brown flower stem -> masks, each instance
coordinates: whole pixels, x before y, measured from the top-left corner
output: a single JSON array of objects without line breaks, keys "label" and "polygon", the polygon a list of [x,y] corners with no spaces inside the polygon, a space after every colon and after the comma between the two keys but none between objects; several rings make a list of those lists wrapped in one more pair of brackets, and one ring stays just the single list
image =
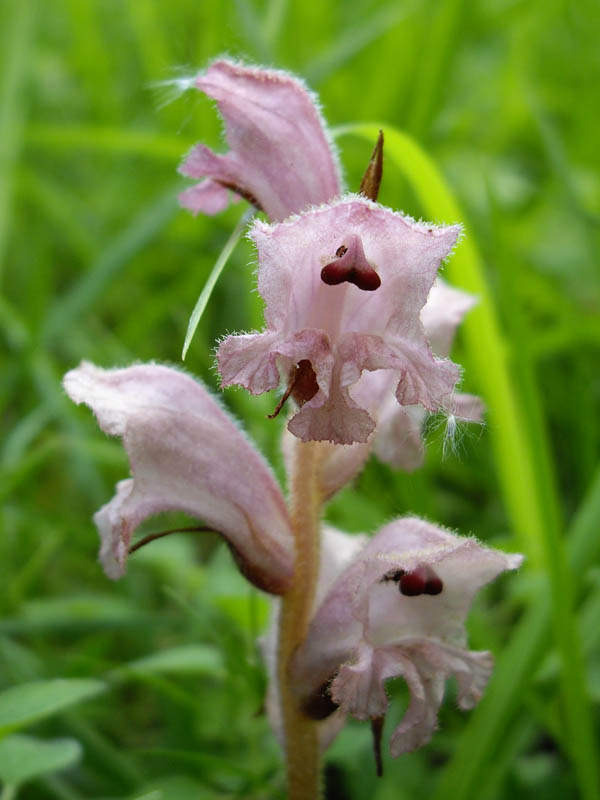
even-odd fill
[{"label": "brown flower stem", "polygon": [[316,724],[302,712],[290,685],[289,676],[289,664],[296,647],[305,639],[315,594],[319,567],[321,494],[319,486],[319,444],[314,442],[304,443],[298,441],[295,446],[295,459],[291,490],[291,510],[296,550],[294,582],[290,591],[282,598],[280,616],[278,666],[278,675],[287,764],[288,800],[317,800],[321,796],[320,781],[319,753]]}]

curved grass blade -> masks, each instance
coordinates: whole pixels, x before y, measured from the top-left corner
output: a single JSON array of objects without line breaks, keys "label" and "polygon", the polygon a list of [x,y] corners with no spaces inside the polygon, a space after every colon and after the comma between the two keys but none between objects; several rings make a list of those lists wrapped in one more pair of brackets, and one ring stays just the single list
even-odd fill
[{"label": "curved grass blade", "polygon": [[185,360],[190,344],[219,277],[238,243],[248,222],[254,213],[254,209],[248,209],[242,216],[223,248],[200,294],[190,317],[182,351],[182,360]]},{"label": "curved grass blade", "polygon": [[[25,92],[20,89],[31,64],[29,53],[33,24],[33,10],[29,1],[20,3],[5,4],[3,8],[3,23],[2,50],[4,54],[0,84],[0,269],[1,267],[10,225],[10,211],[15,168],[22,137],[21,133],[23,124]],[[7,13],[8,6],[12,10]]]},{"label": "curved grass blade", "polygon": [[[460,247],[446,269],[453,282],[478,295],[479,303],[462,325],[469,362],[489,409],[491,438],[495,462],[507,511],[531,561],[546,570],[549,579],[554,635],[563,665],[562,674],[563,707],[568,735],[572,745],[571,757],[581,796],[590,800],[600,798],[596,762],[596,747],[580,642],[573,609],[574,603],[572,581],[560,533],[557,496],[549,463],[549,450],[540,421],[526,418],[527,405],[520,396],[509,368],[509,356],[499,325],[479,254],[471,236]],[[369,123],[352,125],[337,130],[337,134],[352,133],[374,142],[381,127],[384,132],[387,154],[407,178],[418,197],[427,216],[453,223],[465,217],[441,174],[432,161],[412,138],[392,127]],[[506,681],[513,676],[512,670],[517,662],[523,667],[522,673],[526,679],[528,662],[523,656],[524,636],[518,650],[513,637],[511,652],[514,659],[502,673]],[[502,712],[490,733],[494,741],[506,720]],[[454,799],[476,795],[457,791],[457,783],[452,785]],[[490,720],[484,719],[480,733],[491,727]],[[460,760],[461,771],[468,761],[465,753]],[[469,754],[470,766],[478,762]]]}]

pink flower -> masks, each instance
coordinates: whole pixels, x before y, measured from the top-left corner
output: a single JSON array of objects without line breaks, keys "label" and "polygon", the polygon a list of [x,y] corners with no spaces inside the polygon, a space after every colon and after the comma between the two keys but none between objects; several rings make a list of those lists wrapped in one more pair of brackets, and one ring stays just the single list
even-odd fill
[{"label": "pink flower", "polygon": [[458,681],[458,705],[466,710],[478,702],[491,672],[493,661],[490,652],[470,652],[466,647],[465,619],[475,593],[505,570],[518,568],[523,558],[518,555],[508,555],[482,546],[474,539],[457,536],[417,518],[403,518],[388,524],[377,533],[335,580],[313,616],[306,639],[300,646],[292,663],[292,679],[300,702],[305,709],[341,710],[362,719],[378,720],[385,715],[389,704],[384,685],[388,679],[401,676],[407,683],[412,698],[404,718],[391,736],[391,754],[396,756],[426,744],[437,726],[437,712],[442,701],[446,679],[453,674]]},{"label": "pink flower", "polygon": [[[329,498],[359,474],[372,451],[382,460],[399,469],[411,471],[421,466],[424,458],[423,426],[427,417],[426,409],[418,405],[402,406],[396,401],[393,391],[397,379],[392,372],[385,370],[364,373],[352,390],[353,399],[367,410],[376,423],[376,429],[366,442],[343,446],[322,443],[321,448],[321,489],[325,498]],[[454,334],[464,315],[475,303],[474,297],[445,283],[441,278],[437,278],[420,315],[426,338],[436,356],[445,356],[449,354]],[[447,401],[446,411],[456,419],[465,422],[482,422],[483,404],[480,399],[471,395],[455,393]],[[293,447],[293,437],[286,432],[282,444],[285,457],[290,461]]]},{"label": "pink flower", "polygon": [[153,364],[106,370],[84,363],[64,377],[65,390],[76,403],[86,403],[96,414],[100,427],[108,434],[122,437],[131,465],[132,477],[119,483],[114,498],[94,516],[101,538],[100,560],[109,577],[116,579],[124,574],[132,535],[138,525],[150,516],[166,511],[181,511],[197,518],[225,537],[243,573],[260,588],[273,593],[283,593],[290,587],[293,574],[294,544],[285,501],[268,465],[231,419],[201,384],[181,371]]},{"label": "pink flower", "polygon": [[284,72],[251,67],[224,60],[214,61],[196,80],[196,86],[215,100],[224,119],[230,152],[224,155],[217,155],[203,145],[195,146],[182,164],[181,173],[189,177],[203,180],[180,195],[180,203],[195,213],[215,214],[227,207],[229,190],[245,198],[262,210],[273,220],[281,220],[312,205],[328,201],[340,193],[340,180],[338,162],[315,98],[300,80]]},{"label": "pink flower", "polygon": [[[358,402],[364,403],[377,423],[377,428],[373,443],[374,451],[379,459],[406,471],[413,471],[422,465],[424,458],[423,427],[428,414],[422,406],[400,406],[393,401],[390,391],[392,380],[386,372],[365,373],[355,388],[354,395]],[[445,357],[449,355],[456,331],[464,316],[476,304],[476,298],[465,292],[452,287],[438,277],[432,288],[420,315],[426,337],[435,356]],[[454,393],[446,404],[445,412],[461,421],[482,422],[483,405],[480,399],[468,394]]]},{"label": "pink flower", "polygon": [[251,231],[259,257],[258,289],[265,302],[266,332],[228,337],[219,347],[218,359],[223,385],[240,384],[256,395],[279,386],[280,373],[294,376],[293,396],[302,408],[289,422],[289,430],[303,440],[328,440],[342,445],[366,441],[376,425],[366,406],[356,401],[352,389],[364,371],[387,370],[393,381],[396,400],[402,405],[420,404],[434,412],[447,406],[459,373],[457,365],[433,357],[419,317],[443,258],[450,252],[460,232],[460,226],[436,227],[416,222],[362,197],[351,195],[273,226],[257,221]]}]

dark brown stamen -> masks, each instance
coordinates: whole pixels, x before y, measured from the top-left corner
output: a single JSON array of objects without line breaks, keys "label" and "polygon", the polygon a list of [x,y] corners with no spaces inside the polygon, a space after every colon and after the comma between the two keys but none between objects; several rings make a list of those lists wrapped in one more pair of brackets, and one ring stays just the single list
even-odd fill
[{"label": "dark brown stamen", "polygon": [[383,148],[384,140],[383,133],[380,129],[377,141],[366,170],[361,181],[359,192],[372,201],[377,201],[382,178],[383,152]]},{"label": "dark brown stamen", "polygon": [[273,412],[267,415],[267,419],[273,419],[277,417],[291,394],[293,390],[295,382],[295,367],[291,377],[286,390],[280,399],[276,407]]},{"label": "dark brown stamen", "polygon": [[330,688],[331,678],[315,690],[302,704],[302,711],[313,720],[317,721],[324,720],[337,710],[338,706],[333,700],[330,693]]},{"label": "dark brown stamen", "polygon": [[347,252],[347,248],[345,245],[341,245],[336,251],[335,253],[336,257],[341,258]]},{"label": "dark brown stamen", "polygon": [[280,399],[275,409],[272,413],[267,415],[267,418],[272,419],[276,418],[291,394],[299,407],[311,399],[317,393],[319,388],[315,373],[309,360],[303,359],[291,369],[286,390]]},{"label": "dark brown stamen", "polygon": [[256,197],[247,190],[242,187],[236,185],[219,179],[214,179],[215,182],[234,192],[254,206],[255,206],[258,211],[264,211]]},{"label": "dark brown stamen", "polygon": [[299,407],[313,398],[319,390],[316,374],[310,361],[306,359],[300,360],[295,368],[295,376],[292,391],[292,395]]},{"label": "dark brown stamen", "polygon": [[373,737],[373,746],[376,768],[376,773],[378,777],[383,777],[383,765],[381,749],[382,736],[385,717],[382,716],[371,719],[371,729]]},{"label": "dark brown stamen", "polygon": [[193,526],[189,527],[185,527],[172,529],[156,533],[149,534],[130,547],[128,553],[131,554],[135,552],[147,544],[153,541],[175,533],[200,532],[214,532],[214,529],[204,526]]}]

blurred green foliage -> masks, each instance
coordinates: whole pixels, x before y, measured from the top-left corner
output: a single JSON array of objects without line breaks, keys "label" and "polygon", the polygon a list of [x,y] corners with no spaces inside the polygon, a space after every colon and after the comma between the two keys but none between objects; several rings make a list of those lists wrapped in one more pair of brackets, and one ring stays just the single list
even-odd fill
[{"label": "blurred green foliage", "polygon": [[[497,414],[483,430],[462,429],[448,441],[442,421],[431,426],[426,468],[412,475],[397,474],[375,461],[326,510],[329,520],[350,531],[372,531],[393,515],[413,511],[507,549],[527,549],[529,566],[493,586],[477,603],[470,618],[471,645],[496,651],[498,663],[493,681],[478,710],[466,715],[453,709],[452,686],[440,717],[441,730],[427,748],[394,762],[386,758],[384,779],[375,779],[367,726],[351,722],[327,754],[328,798],[431,798],[600,797],[594,754],[600,696],[600,476],[600,278],[600,152],[599,148],[600,10],[596,1],[457,0],[397,1],[175,0],[2,0],[0,42],[0,405],[3,411],[0,444],[0,605],[0,688],[57,678],[102,679],[109,691],[27,725],[39,741],[14,734],[11,748],[72,739],[68,771],[30,776],[17,795],[24,800],[250,798],[284,797],[280,755],[263,713],[265,678],[256,643],[268,619],[268,602],[240,578],[223,548],[209,538],[171,537],[135,554],[125,581],[109,584],[96,562],[97,536],[90,517],[129,469],[120,444],[101,435],[89,413],[70,404],[60,388],[61,374],[84,358],[105,366],[155,359],[178,364],[190,312],[243,209],[238,206],[213,219],[193,218],[176,207],[177,163],[196,139],[220,147],[220,124],[210,102],[193,91],[179,96],[163,82],[195,72],[220,52],[296,71],[319,93],[329,123],[380,122],[404,131],[430,155],[465,217],[467,236],[478,252],[521,425],[522,458],[532,465],[535,492],[516,526],[507,486],[518,483],[523,465],[500,460],[492,444],[514,431],[515,419]],[[186,366],[215,387],[213,343],[227,332],[260,327],[262,310],[254,285],[252,248],[242,241],[217,284],[187,355]],[[282,421],[265,421],[277,399],[230,391],[224,398],[282,475],[279,439]],[[380,200],[418,217],[436,209],[433,184],[423,190],[389,157]],[[338,141],[349,187],[356,188],[371,147],[364,138],[343,136]],[[460,337],[453,357],[465,367],[464,388],[485,393],[477,378],[489,352],[475,352],[472,335]],[[388,730],[406,704],[402,688],[394,686]]]}]

